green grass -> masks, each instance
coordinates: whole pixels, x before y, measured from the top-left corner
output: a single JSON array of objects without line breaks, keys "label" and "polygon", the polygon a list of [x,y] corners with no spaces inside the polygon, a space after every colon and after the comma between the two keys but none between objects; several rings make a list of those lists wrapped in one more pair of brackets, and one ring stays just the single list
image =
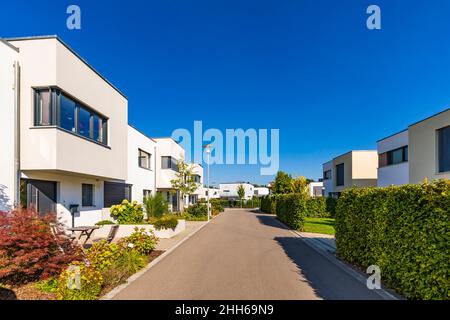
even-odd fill
[{"label": "green grass", "polygon": [[316,233],[333,235],[335,234],[334,223],[335,219],[329,218],[305,218],[304,230],[303,231],[305,232]]}]

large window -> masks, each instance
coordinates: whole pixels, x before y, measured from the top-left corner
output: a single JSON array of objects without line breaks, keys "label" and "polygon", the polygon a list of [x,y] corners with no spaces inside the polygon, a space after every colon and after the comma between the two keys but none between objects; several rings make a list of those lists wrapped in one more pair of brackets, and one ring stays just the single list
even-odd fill
[{"label": "large window", "polygon": [[90,184],[82,184],[82,205],[83,207],[94,206],[94,185]]},{"label": "large window", "polygon": [[201,183],[201,176],[196,174],[194,176],[193,174],[193,179],[195,183]]},{"label": "large window", "polygon": [[438,140],[438,166],[439,172],[446,172],[450,171],[450,126],[447,126],[447,127],[437,130]]},{"label": "large window", "polygon": [[179,171],[178,170],[177,160],[176,160],[169,156],[162,156],[161,159],[161,168],[164,169],[171,169],[175,171]]},{"label": "large window", "polygon": [[323,180],[329,180],[331,179],[331,175],[332,171],[330,170],[326,170],[328,171],[324,171],[323,174]]},{"label": "large window", "polygon": [[139,149],[138,151],[139,153],[138,159],[139,167],[146,169],[151,169],[151,154]]},{"label": "large window", "polygon": [[94,111],[88,107],[65,94],[60,90],[56,88],[50,88],[35,91],[35,126],[57,126],[63,129],[100,143],[107,145],[107,119]]},{"label": "large window", "polygon": [[396,149],[380,154],[379,155],[379,167],[383,167],[387,166],[401,163],[409,161],[408,160],[408,146],[405,146],[400,148]]},{"label": "large window", "polygon": [[132,189],[132,185],[127,184],[123,183],[108,182],[104,182],[104,208],[108,208],[114,205],[120,204],[125,199],[131,202]]},{"label": "large window", "polygon": [[343,164],[336,165],[336,186],[344,186],[344,164],[342,163]]}]

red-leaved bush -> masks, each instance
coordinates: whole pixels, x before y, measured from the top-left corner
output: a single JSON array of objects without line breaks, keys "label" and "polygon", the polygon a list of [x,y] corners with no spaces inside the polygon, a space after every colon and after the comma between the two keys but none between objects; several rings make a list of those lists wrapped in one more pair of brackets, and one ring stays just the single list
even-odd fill
[{"label": "red-leaved bush", "polygon": [[34,209],[16,209],[9,212],[0,212],[0,282],[11,284],[19,284],[31,281],[45,279],[49,277],[58,275],[70,262],[81,259],[81,249],[64,233],[62,224],[58,222],[55,214],[48,214],[41,217]]}]

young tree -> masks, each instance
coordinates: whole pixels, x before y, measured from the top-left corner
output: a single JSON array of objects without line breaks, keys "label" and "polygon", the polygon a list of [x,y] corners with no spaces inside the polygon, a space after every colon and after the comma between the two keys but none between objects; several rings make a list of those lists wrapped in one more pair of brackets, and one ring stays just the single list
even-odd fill
[{"label": "young tree", "polygon": [[239,199],[240,199],[241,207],[242,209],[242,201],[245,195],[245,189],[243,185],[241,183],[238,187],[237,192]]},{"label": "young tree", "polygon": [[273,193],[276,194],[287,194],[291,192],[291,185],[292,177],[288,174],[282,171],[278,171],[277,176],[276,174],[275,180],[273,184]]},{"label": "young tree", "polygon": [[310,182],[307,180],[310,180],[302,176],[292,180],[291,183],[291,192],[294,193],[305,194],[303,195],[309,196],[308,187]]},{"label": "young tree", "polygon": [[184,209],[184,200],[185,196],[194,193],[198,189],[199,185],[195,181],[192,166],[193,165],[185,163],[183,159],[182,159],[177,162],[178,171],[175,179],[171,180],[172,188],[180,190],[181,200],[181,211],[185,210]]}]

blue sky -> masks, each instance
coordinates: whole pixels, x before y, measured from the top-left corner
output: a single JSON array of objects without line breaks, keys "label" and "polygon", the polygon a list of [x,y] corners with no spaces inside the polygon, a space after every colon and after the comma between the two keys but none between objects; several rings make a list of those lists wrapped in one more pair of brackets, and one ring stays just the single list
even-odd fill
[{"label": "blue sky", "polygon": [[[403,129],[409,124],[445,109],[450,102],[450,2],[445,0],[424,1],[300,0],[168,0],[112,1],[29,1],[14,0],[0,3],[0,37],[6,37],[57,34],[125,94],[129,99],[129,122],[151,136],[169,136],[175,128],[192,129],[194,120],[202,120],[204,128],[269,128],[280,128],[280,169],[292,174],[316,178],[321,177],[321,164],[333,157],[352,149],[375,149],[377,140]],[[273,177],[260,175],[256,165],[216,165],[211,168],[211,182],[243,180],[264,184]],[[382,12],[382,30],[371,31],[366,28],[366,8],[371,4],[380,5]],[[71,4],[79,4],[82,14],[82,29],[73,31],[66,29],[66,7]]]}]

